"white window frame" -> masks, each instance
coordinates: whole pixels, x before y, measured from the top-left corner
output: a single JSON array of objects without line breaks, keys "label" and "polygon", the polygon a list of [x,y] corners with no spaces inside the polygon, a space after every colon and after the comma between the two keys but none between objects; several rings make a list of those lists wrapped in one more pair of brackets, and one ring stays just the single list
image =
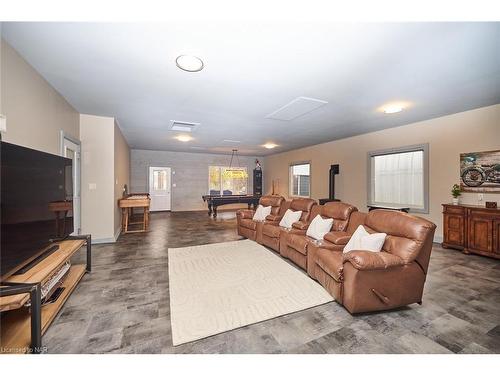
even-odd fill
[{"label": "white window frame", "polygon": [[[208,195],[210,195],[210,169],[211,167],[215,167],[220,169],[225,168],[230,168],[230,166],[216,165],[209,165],[208,168],[208,180],[207,178],[208,186]],[[219,194],[223,195],[222,170],[221,172],[221,176]],[[250,190],[249,183],[249,177],[246,178],[246,187],[247,193],[245,194],[249,194],[248,191]],[[247,176],[248,176],[248,167],[246,166],[236,166],[238,167],[233,167],[231,168],[236,168],[243,169],[247,172]]]},{"label": "white window frame", "polygon": [[[423,151],[423,192],[424,208],[410,208],[410,212],[415,213],[422,213],[429,214],[429,143],[420,144],[380,150],[367,152],[367,199],[368,205],[381,205],[373,201],[373,184],[374,182],[372,178],[372,157],[393,154],[412,152],[419,151]],[[389,206],[399,207],[398,206],[404,207],[404,205],[393,203],[395,204],[385,203]]]},{"label": "white window frame", "polygon": [[[312,165],[311,161],[300,161],[298,162],[294,162],[290,164],[288,169],[289,173],[288,181],[289,189],[289,197],[294,198],[310,198],[311,196],[312,182]],[[297,195],[293,194],[293,175],[292,168],[295,166],[301,165],[305,165],[306,164],[310,165],[309,166],[309,195],[305,196],[306,195]]]}]

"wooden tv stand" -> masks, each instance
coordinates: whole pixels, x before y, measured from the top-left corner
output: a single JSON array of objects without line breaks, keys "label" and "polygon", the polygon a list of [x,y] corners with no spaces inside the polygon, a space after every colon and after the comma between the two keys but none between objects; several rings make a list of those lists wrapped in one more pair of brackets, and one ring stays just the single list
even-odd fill
[{"label": "wooden tv stand", "polygon": [[[41,343],[41,338],[56,316],[85,273],[91,271],[91,235],[86,236],[70,236],[67,240],[56,243],[60,248],[48,256],[23,274],[14,275],[1,282],[0,292],[0,353],[41,353],[45,350]],[[87,264],[76,264],[71,266],[61,286],[65,289],[53,303],[41,305],[40,296],[41,286],[50,279],[55,272],[79,250],[86,245],[87,255]],[[31,309],[23,306],[31,298]],[[33,302],[33,298],[39,299]]]}]

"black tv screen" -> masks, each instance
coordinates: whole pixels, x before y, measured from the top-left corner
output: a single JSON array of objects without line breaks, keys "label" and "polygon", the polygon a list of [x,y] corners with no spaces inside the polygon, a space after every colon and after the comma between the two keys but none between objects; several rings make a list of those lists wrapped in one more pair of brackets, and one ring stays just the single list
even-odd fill
[{"label": "black tv screen", "polygon": [[72,160],[67,158],[15,145],[5,142],[0,142],[0,152],[1,186],[0,195],[1,213],[0,217],[1,229],[0,266],[1,270],[0,281],[5,279],[45,252],[49,247],[53,246],[51,241],[64,238],[73,232],[73,217],[71,200],[73,195]]}]

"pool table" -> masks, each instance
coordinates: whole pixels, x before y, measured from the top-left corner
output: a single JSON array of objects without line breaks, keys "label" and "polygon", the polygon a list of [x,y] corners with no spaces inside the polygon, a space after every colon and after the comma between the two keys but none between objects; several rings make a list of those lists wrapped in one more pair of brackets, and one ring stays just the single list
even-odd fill
[{"label": "pool table", "polygon": [[208,216],[213,215],[214,218],[217,217],[217,207],[222,205],[240,203],[244,203],[248,204],[248,208],[252,207],[256,208],[261,197],[260,195],[203,195],[202,197],[203,201],[207,202],[208,206]]}]

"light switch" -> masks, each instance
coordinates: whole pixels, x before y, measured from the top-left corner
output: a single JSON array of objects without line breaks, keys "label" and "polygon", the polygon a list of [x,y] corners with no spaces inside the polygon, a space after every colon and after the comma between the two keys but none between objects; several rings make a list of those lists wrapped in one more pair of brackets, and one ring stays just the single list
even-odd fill
[{"label": "light switch", "polygon": [[0,132],[5,132],[7,131],[6,116],[1,114],[0,115]]},{"label": "light switch", "polygon": [[96,183],[89,183],[89,190],[96,190],[97,187]]},{"label": "light switch", "polygon": [[174,183],[173,182],[172,187],[176,187],[176,184]]},{"label": "light switch", "polygon": [[481,193],[479,193],[478,196],[478,201],[483,201],[484,197],[485,196]]}]

